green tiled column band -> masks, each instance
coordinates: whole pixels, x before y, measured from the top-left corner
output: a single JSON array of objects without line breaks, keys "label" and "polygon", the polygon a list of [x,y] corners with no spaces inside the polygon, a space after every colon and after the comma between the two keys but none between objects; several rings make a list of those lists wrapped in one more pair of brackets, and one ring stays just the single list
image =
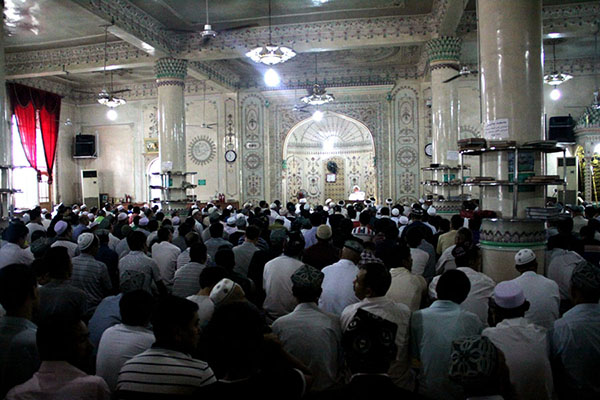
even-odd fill
[{"label": "green tiled column band", "polygon": [[178,59],[168,57],[164,58],[160,58],[156,63],[155,67],[156,79],[177,79],[184,80],[187,74],[187,60],[183,59]]},{"label": "green tiled column band", "polygon": [[458,37],[448,36],[442,36],[442,37],[430,40],[426,44],[430,64],[434,63],[443,62],[447,63],[450,62],[458,62],[459,60],[461,49],[462,39]]},{"label": "green tiled column band", "polygon": [[580,128],[596,127],[600,126],[600,110],[590,106],[586,108],[586,109],[577,122],[577,127]]}]

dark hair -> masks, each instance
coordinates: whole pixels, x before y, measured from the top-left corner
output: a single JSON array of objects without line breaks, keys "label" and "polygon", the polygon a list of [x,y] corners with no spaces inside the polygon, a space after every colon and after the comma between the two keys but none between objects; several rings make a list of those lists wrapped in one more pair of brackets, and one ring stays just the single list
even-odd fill
[{"label": "dark hair", "polygon": [[139,231],[131,231],[133,232],[129,233],[126,239],[128,246],[131,251],[138,251],[143,250],[145,244],[147,240],[146,236],[143,232]]},{"label": "dark hair", "polygon": [[370,223],[371,217],[370,212],[366,211],[361,212],[359,216],[359,221],[361,225],[367,225]]},{"label": "dark hair", "polygon": [[463,227],[464,221],[464,220],[460,215],[456,214],[451,217],[451,226],[453,230],[457,230]]},{"label": "dark hair", "polygon": [[207,258],[207,249],[205,245],[203,243],[199,242],[194,242],[190,247],[190,260],[194,262],[202,263],[206,262]]},{"label": "dark hair", "polygon": [[220,222],[212,223],[209,227],[209,232],[211,237],[214,238],[219,238],[223,236],[224,227],[223,226]]},{"label": "dark hair", "polygon": [[28,228],[24,224],[20,222],[12,222],[6,230],[6,241],[16,244],[20,239],[26,238],[29,232]]},{"label": "dark hair", "polygon": [[165,227],[163,227],[159,229],[157,235],[159,242],[168,241],[170,234],[171,236],[171,231],[167,228]]},{"label": "dark hair", "polygon": [[50,277],[56,279],[63,279],[68,278],[71,271],[72,266],[71,262],[71,258],[66,247],[60,246],[56,246],[48,249],[43,259],[47,266]]},{"label": "dark hair", "polygon": [[150,219],[147,225],[147,229],[149,232],[153,232],[159,229],[159,222],[156,220],[154,219]]},{"label": "dark hair", "polygon": [[371,289],[374,295],[378,297],[381,296],[385,296],[388,290],[391,285],[391,275],[388,269],[383,264],[379,263],[367,263],[360,268],[365,271],[364,280],[364,286]]},{"label": "dark hair", "polygon": [[201,272],[199,276],[199,280],[200,288],[202,289],[215,286],[218,282],[227,277],[227,272],[224,268],[220,267],[205,267]]},{"label": "dark hair", "polygon": [[41,210],[37,208],[33,209],[34,210],[29,211],[30,219],[31,220],[33,221],[34,220],[41,217]]},{"label": "dark hair", "polygon": [[235,264],[235,255],[231,248],[224,246],[218,250],[215,255],[215,259],[214,260],[217,266],[223,267],[228,270],[234,269]]},{"label": "dark hair", "polygon": [[301,233],[297,232],[290,232],[287,240],[284,246],[284,255],[291,257],[296,257],[301,254],[304,249],[305,243],[304,237]]},{"label": "dark hair", "polygon": [[425,236],[420,226],[411,227],[409,226],[405,228],[406,230],[405,239],[409,247],[413,248],[417,248],[421,243]]},{"label": "dark hair", "polygon": [[66,361],[71,360],[75,357],[74,350],[76,339],[76,331],[78,327],[82,323],[81,318],[66,314],[53,314],[51,318],[46,318],[38,322],[36,337],[37,348],[41,361]]},{"label": "dark hair", "polygon": [[200,237],[197,232],[193,231],[188,231],[185,235],[184,239],[187,247],[191,247],[194,243],[196,243],[200,242]]},{"label": "dark hair", "polygon": [[458,236],[466,240],[462,242],[468,242],[470,246],[471,242],[472,243],[473,238],[472,231],[468,228],[463,228],[465,227],[458,229],[457,233],[457,237]]},{"label": "dark hair", "polygon": [[157,342],[169,344],[175,341],[173,327],[185,327],[193,318],[198,309],[198,305],[190,300],[171,295],[166,295],[159,298],[152,317],[152,322],[154,334]]},{"label": "dark hair", "polygon": [[146,326],[150,320],[152,313],[155,301],[153,296],[145,290],[138,289],[123,294],[119,302],[119,304],[121,319],[124,324],[135,326]]},{"label": "dark hair", "polygon": [[45,238],[47,237],[47,233],[45,231],[41,230],[35,230],[31,235],[31,243],[41,238]]},{"label": "dark hair", "polygon": [[572,232],[574,224],[573,220],[570,216],[568,217],[559,217],[557,223],[557,230],[561,233],[568,233]]},{"label": "dark hair", "polygon": [[184,222],[184,223],[179,225],[178,230],[178,232],[179,236],[184,236],[192,230],[192,226]]},{"label": "dark hair", "polygon": [[320,213],[318,212],[313,212],[309,217],[310,222],[313,227],[317,227],[317,226],[321,225],[322,221],[322,217]]},{"label": "dark hair", "polygon": [[255,240],[259,238],[260,233],[260,229],[255,225],[251,225],[246,228],[246,233],[245,231],[246,238],[250,239],[251,240]]},{"label": "dark hair", "polygon": [[460,305],[467,297],[471,287],[470,281],[464,272],[455,269],[444,272],[439,278],[436,289],[438,300],[450,300]]},{"label": "dark hair", "polygon": [[34,296],[34,291],[37,286],[37,280],[31,268],[23,264],[11,264],[0,269],[0,302],[7,312],[11,313],[15,311],[24,304],[27,299]]}]

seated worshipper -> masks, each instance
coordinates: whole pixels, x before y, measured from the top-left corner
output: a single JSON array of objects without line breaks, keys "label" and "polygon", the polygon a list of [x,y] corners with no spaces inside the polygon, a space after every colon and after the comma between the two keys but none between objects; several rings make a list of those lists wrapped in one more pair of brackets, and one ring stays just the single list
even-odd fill
[{"label": "seated worshipper", "polygon": [[407,243],[410,248],[410,250],[412,261],[412,271],[414,274],[423,276],[427,265],[429,261],[430,255],[425,251],[417,247],[421,244],[421,242],[424,238],[421,229],[408,228],[409,231],[405,237]]},{"label": "seated worshipper", "polygon": [[397,327],[395,341],[397,348],[397,358],[391,363],[389,374],[396,385],[408,390],[413,390],[413,381],[409,366],[409,326],[411,315],[410,309],[404,304],[394,302],[385,296],[391,284],[391,276],[384,264],[365,264],[358,272],[354,281],[354,289],[356,296],[362,301],[346,306],[341,315],[340,320],[343,332],[347,329],[357,310],[362,309],[394,323]]},{"label": "seated worshipper", "polygon": [[562,314],[572,306],[572,302],[570,292],[571,279],[574,268],[579,263],[586,260],[580,255],[573,251],[555,248],[552,252],[547,271],[547,277],[557,283],[559,289],[560,301],[560,314]]},{"label": "seated worshipper", "polygon": [[56,314],[71,316],[87,321],[90,315],[88,311],[88,296],[84,291],[70,284],[73,267],[67,248],[60,246],[48,249],[43,261],[48,265],[50,281],[39,289],[40,303],[37,320],[41,320]]},{"label": "seated worshipper", "polygon": [[309,215],[309,219],[311,226],[311,228],[303,232],[305,243],[305,249],[317,243],[316,234],[318,228],[322,223],[323,219],[321,213],[316,211]]},{"label": "seated worshipper", "polygon": [[26,226],[29,232],[27,239],[28,242],[31,243],[33,242],[32,238],[32,234],[37,231],[44,232],[45,234],[46,230],[42,222],[41,210],[37,207],[29,212],[30,218],[30,222]]},{"label": "seated worshipper", "polygon": [[217,381],[211,368],[206,362],[192,358],[191,354],[195,352],[197,348],[199,336],[197,304],[189,300],[170,295],[165,295],[159,299],[152,316],[152,326],[156,340],[151,348],[137,355],[125,362],[118,375],[116,398],[130,398],[134,396],[148,399],[159,398],[175,398],[179,396],[192,396],[198,393],[203,386],[212,384]]},{"label": "seated worshipper", "polygon": [[304,237],[298,232],[294,232],[289,235],[284,245],[284,250],[282,255],[273,259],[265,264],[263,275],[263,287],[265,291],[265,299],[263,304],[263,308],[271,322],[293,311],[297,304],[292,292],[292,285],[291,276],[304,264],[300,260],[304,247]]},{"label": "seated worshipper", "polygon": [[577,264],[571,276],[571,295],[574,307],[568,311],[559,319],[554,322],[554,326],[548,333],[550,345],[550,358],[553,369],[555,386],[560,399],[596,399],[600,397],[600,382],[599,378],[600,363],[600,268],[584,261]]},{"label": "seated worshipper", "polygon": [[54,230],[56,234],[56,241],[50,247],[56,247],[58,246],[67,248],[70,257],[72,258],[78,255],[79,251],[77,243],[72,241],[72,229],[70,224],[64,221],[58,221],[54,226]]},{"label": "seated worshipper", "polygon": [[97,352],[98,346],[102,336],[105,330],[114,325],[116,325],[122,322],[120,312],[119,303],[124,293],[118,293],[117,295],[109,296],[104,298],[97,307],[89,321],[88,326],[90,334],[90,340],[94,348],[94,354]]},{"label": "seated worshipper", "polygon": [[316,237],[317,243],[304,250],[302,258],[303,262],[320,270],[329,265],[336,263],[339,259],[339,251],[331,244],[332,230],[330,226],[323,224],[317,228]]},{"label": "seated worshipper", "polygon": [[364,242],[372,241],[376,233],[371,229],[369,225],[371,221],[371,214],[368,208],[359,214],[359,220],[360,226],[352,229],[352,235]]},{"label": "seated worshipper", "polygon": [[[180,225],[176,231],[176,237],[174,233],[174,238],[172,242],[175,245],[180,249],[182,253],[189,247],[185,239],[186,235],[194,229],[188,224],[184,223]],[[179,221],[173,218],[174,222]],[[178,262],[178,268],[180,266]]]},{"label": "seated worshipper", "polygon": [[594,218],[589,224],[594,226],[585,226],[581,228],[580,233],[581,238],[583,242],[584,250],[582,255],[586,260],[595,265],[600,264],[600,240],[595,239],[595,235],[597,232],[595,226],[597,226],[599,222]]},{"label": "seated worshipper", "polygon": [[456,234],[459,229],[463,227],[464,223],[464,219],[459,215],[457,214],[452,216],[450,221],[451,229],[450,231],[439,236],[437,244],[436,251],[437,255],[439,256],[449,247],[455,244],[455,240]]},{"label": "seated worshipper", "polygon": [[119,256],[119,259],[123,258],[124,256],[128,254],[130,250],[127,243],[127,236],[133,231],[131,227],[128,225],[123,225],[121,229],[122,234],[123,238],[120,240],[115,249],[115,250]]},{"label": "seated worshipper", "polygon": [[227,276],[227,271],[220,267],[206,267],[200,272],[199,281],[200,290],[195,294],[187,297],[188,300],[195,302],[198,306],[199,328],[200,326],[201,331],[210,320],[214,311],[215,305],[210,297],[211,292],[215,286]]},{"label": "seated worshipper", "polygon": [[[200,237],[197,232],[193,231],[189,231],[191,232],[186,233],[185,238],[186,247],[180,254],[177,258],[177,270],[190,262],[190,250],[191,246],[195,243],[204,243],[200,239]],[[207,261],[208,263],[208,258]]]},{"label": "seated worshipper", "polygon": [[236,246],[238,245],[240,240],[245,234],[245,232],[247,225],[246,217],[242,214],[238,214],[236,218],[236,226],[237,230],[229,236],[229,240],[232,245]]},{"label": "seated worshipper", "polygon": [[363,250],[363,245],[354,240],[347,240],[343,247],[340,260],[338,262],[326,267],[321,271],[325,274],[322,286],[323,291],[319,300],[319,307],[325,311],[339,316],[346,306],[355,303],[359,301],[354,292],[353,283],[359,270],[357,265],[361,258],[361,254]]},{"label": "seated worshipper", "polygon": [[283,229],[279,229],[270,232],[269,236],[270,242],[269,250],[260,250],[254,253],[248,269],[248,278],[253,281],[254,292],[249,299],[254,304],[261,308],[265,298],[265,293],[263,287],[263,276],[266,263],[281,255],[283,253],[283,249],[287,236],[287,231]]},{"label": "seated worshipper", "polygon": [[375,243],[371,242],[363,242],[363,250],[361,254],[361,258],[358,264],[359,268],[366,264],[371,263],[383,263],[385,264],[391,262],[390,259],[397,256],[393,255],[394,247],[387,247],[384,249],[380,250],[379,254],[382,258],[377,257],[375,254],[376,248]]},{"label": "seated worshipper", "polygon": [[248,269],[251,259],[255,252],[259,250],[256,245],[258,241],[261,231],[256,225],[251,225],[246,229],[245,238],[243,244],[238,245],[233,248],[233,252],[235,256],[235,264],[234,271],[243,276],[248,277]]},{"label": "seated worshipper", "polygon": [[96,374],[105,380],[111,392],[115,390],[120,369],[126,361],[150,348],[155,340],[153,332],[149,329],[149,325],[155,301],[151,294],[143,290],[137,290],[123,294],[119,304],[122,323],[109,327],[102,335],[98,348],[96,359]]},{"label": "seated worshipper", "polygon": [[548,358],[546,329],[532,323],[524,317],[529,305],[520,286],[515,281],[505,281],[499,283],[494,290],[494,294],[490,302],[490,327],[483,330],[482,335],[489,338],[494,345],[504,354],[510,374],[510,380],[519,399],[553,399],[553,391],[552,372]]},{"label": "seated worshipper", "polygon": [[227,277],[238,284],[242,287],[245,293],[252,293],[254,290],[252,281],[242,275],[237,273],[234,271],[235,265],[235,256],[231,248],[223,247],[216,252],[215,259],[215,266],[221,267],[225,269],[227,273]]},{"label": "seated worshipper", "polygon": [[471,248],[472,244],[472,232],[467,228],[460,228],[457,232],[455,239],[455,244],[447,248],[442,254],[439,258],[436,264],[435,269],[437,275],[441,274],[446,271],[453,269],[456,269],[456,263],[452,252],[455,246],[459,244],[466,248]]},{"label": "seated worshipper", "polygon": [[94,258],[98,251],[99,245],[99,239],[95,234],[88,232],[79,234],[78,243],[80,254],[72,259],[73,269],[70,282],[72,285],[82,290],[86,293],[88,301],[88,308],[91,313],[104,297],[108,296],[112,289],[112,285],[106,265]]},{"label": "seated worshipper", "polygon": [[568,212],[569,210],[573,221],[573,231],[575,234],[579,234],[581,228],[587,225],[588,221],[583,215],[584,211],[584,207],[580,205],[575,205],[571,206],[566,206]]},{"label": "seated worshipper", "polygon": [[210,239],[206,240],[205,244],[207,248],[207,252],[211,260],[215,259],[216,252],[223,246],[225,246],[231,249],[234,246],[227,240],[223,239],[223,225],[219,222],[210,225],[208,229],[210,233]]},{"label": "seated worshipper", "polygon": [[515,398],[509,379],[509,373],[503,353],[485,336],[476,335],[457,339],[452,342],[452,349],[450,359],[449,378],[461,386],[467,399],[479,399],[498,400]]},{"label": "seated worshipper", "polygon": [[154,244],[160,241],[158,238],[159,221],[155,220],[150,220],[147,226],[147,229],[150,233],[147,237],[146,243],[148,248],[151,249]]},{"label": "seated worshipper", "polygon": [[32,234],[32,242],[30,242],[29,250],[33,255],[35,260],[42,259],[45,253],[50,246],[49,240],[46,235],[46,232],[38,230]]},{"label": "seated worshipper", "polygon": [[334,387],[340,382],[342,361],[341,337],[342,333],[339,318],[320,309],[317,305],[324,274],[317,269],[305,264],[292,275],[292,291],[298,303],[293,312],[277,319],[272,325],[273,333],[277,335],[284,349],[303,363],[310,370],[314,380],[310,390],[316,392]]},{"label": "seated worshipper", "polygon": [[195,294],[200,290],[199,279],[201,273],[206,266],[207,258],[207,251],[206,247],[203,243],[197,242],[192,244],[189,251],[190,257],[190,262],[175,271],[172,294],[184,298]]},{"label": "seated worshipper", "polygon": [[162,280],[160,272],[157,263],[145,254],[146,248],[146,237],[142,232],[134,231],[127,236],[127,241],[130,251],[126,256],[119,260],[120,283],[121,291],[125,292],[138,289],[143,289],[151,293],[158,293],[163,294],[167,293],[166,287]]},{"label": "seated worshipper", "polygon": [[10,390],[6,396],[6,400],[53,399],[86,400],[110,400],[110,392],[106,383],[101,377],[87,374],[91,362],[92,348],[88,338],[88,331],[84,322],[74,317],[58,316],[42,322],[38,327],[36,335],[36,340],[41,362],[39,369],[32,378]]},{"label": "seated worshipper", "polygon": [[210,233],[210,226],[217,224],[223,226],[223,232],[220,237],[226,240],[229,239],[224,230],[224,225],[222,224],[220,219],[221,217],[216,208],[213,207],[209,210],[216,210],[214,211],[209,211],[209,216],[204,220],[207,221],[208,219],[208,227],[201,232],[201,238],[205,243],[212,237]]},{"label": "seated worshipper", "polygon": [[376,399],[421,399],[422,397],[414,393],[401,388],[395,384],[387,373],[390,368],[390,364],[396,359],[398,352],[395,341],[389,339],[397,336],[397,325],[393,322],[371,313],[363,309],[358,309],[342,335],[342,342],[347,365],[351,376],[348,383],[340,389],[327,390],[312,398],[327,400],[359,400],[371,398]]},{"label": "seated worshipper", "polygon": [[108,246],[110,241],[109,237],[110,233],[109,230],[100,229],[95,231],[99,241],[99,248],[95,258],[106,265],[111,282],[112,289],[110,294],[116,294],[119,290],[119,275],[118,264],[119,258],[117,253]]},{"label": "seated worshipper", "polygon": [[247,302],[232,302],[218,307],[203,333],[200,343],[207,360],[217,375],[219,382],[207,388],[206,392],[200,394],[200,398],[221,398],[225,399],[244,398],[258,398],[267,400],[300,399],[308,389],[312,379],[309,371],[302,363],[283,350],[278,340],[272,335],[266,335],[264,322],[257,309]]},{"label": "seated worshipper", "polygon": [[[466,311],[469,311],[477,315],[484,326],[488,325],[488,306],[489,300],[493,293],[495,282],[485,274],[474,271],[470,266],[469,259],[470,253],[461,245],[456,245],[452,252],[457,266],[457,270],[463,271],[470,281],[470,290],[465,300],[460,304],[460,308]],[[436,299],[436,286],[439,282],[440,276],[436,276],[429,285],[429,295],[432,299]]]},{"label": "seated worshipper", "polygon": [[395,302],[405,304],[413,312],[419,309],[424,296],[427,292],[427,284],[423,276],[412,273],[412,264],[411,249],[405,245],[396,246],[394,265],[398,266],[390,268],[391,280],[391,284],[386,297]]},{"label": "seated worshipper", "polygon": [[162,280],[168,287],[172,286],[174,276],[177,266],[177,259],[181,252],[179,248],[171,243],[172,237],[171,231],[167,228],[159,228],[158,237],[159,243],[155,243],[152,247],[152,260],[156,262],[160,272]]},{"label": "seated worshipper", "polygon": [[472,313],[461,309],[459,305],[466,299],[470,290],[470,281],[464,272],[459,270],[451,270],[444,273],[440,278],[437,285],[437,299],[428,308],[416,311],[412,315],[410,326],[411,349],[414,362],[420,364],[421,373],[418,379],[419,394],[436,399],[463,399],[462,387],[450,380],[448,374],[450,363],[451,345],[452,341],[464,336],[478,335],[482,332],[483,325],[478,317]]},{"label": "seated worshipper", "polygon": [[34,255],[25,245],[28,233],[28,230],[26,226],[19,222],[11,222],[5,232],[5,238],[7,242],[0,249],[0,269],[8,265],[17,264],[31,265],[34,260]]},{"label": "seated worshipper", "polygon": [[89,224],[90,226],[90,221],[88,216],[87,213],[83,213],[79,216],[78,220],[78,224],[77,225],[73,227],[72,234],[72,239],[76,242],[79,236],[84,230],[88,230]]},{"label": "seated worshipper", "polygon": [[147,238],[150,234],[150,233],[147,229],[148,225],[150,221],[148,217],[144,216],[145,217],[135,217],[133,221],[134,225],[133,229],[136,231],[142,232],[146,237]]},{"label": "seated worshipper", "polygon": [[558,233],[548,238],[547,246],[548,250],[552,250],[556,248],[560,248],[576,252],[581,255],[583,252],[583,243],[573,231],[573,219],[569,215],[565,216],[558,217],[556,228],[557,226]]},{"label": "seated worshipper", "polygon": [[523,291],[525,297],[530,305],[529,309],[525,311],[525,318],[530,322],[550,330],[554,323],[559,316],[560,297],[558,285],[553,281],[537,273],[538,267],[535,253],[530,249],[521,249],[515,256],[515,267],[521,275],[511,281],[518,284]]},{"label": "seated worshipper", "polygon": [[22,264],[13,264],[0,269],[0,303],[6,311],[6,315],[0,318],[0,397],[4,398],[9,389],[30,379],[39,368],[40,362],[35,339],[37,327],[32,321],[39,304],[39,297],[35,275],[31,268]]}]

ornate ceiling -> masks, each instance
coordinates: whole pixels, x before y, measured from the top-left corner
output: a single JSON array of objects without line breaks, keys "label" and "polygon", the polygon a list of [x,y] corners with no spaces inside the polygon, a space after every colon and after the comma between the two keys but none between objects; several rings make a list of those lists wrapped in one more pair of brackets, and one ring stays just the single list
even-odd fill
[{"label": "ornate ceiling", "polygon": [[[150,94],[154,77],[153,66],[158,58],[169,55],[189,59],[188,76],[191,81],[211,79],[209,90],[224,91],[261,87],[263,69],[243,56],[248,49],[269,40],[267,0],[208,0],[210,22],[220,35],[204,45],[200,33],[206,18],[203,0],[5,0],[5,45],[7,79],[25,80],[32,85],[43,86],[61,94],[68,94],[74,89],[89,90],[103,85],[104,43],[104,25],[109,24],[108,68],[116,71],[113,76],[116,87],[134,87],[137,92]],[[316,80],[330,86],[393,84],[397,79],[422,77],[428,72],[424,42],[441,35],[460,35],[463,39],[462,62],[475,64],[477,60],[475,0],[272,0],[272,42],[291,46],[299,55],[278,68],[284,87],[308,87],[315,81],[315,56],[317,65]],[[600,4],[597,0],[583,2],[544,0],[544,34],[560,34],[566,40],[556,51],[559,64],[574,73],[594,72],[594,36],[600,21]]]}]

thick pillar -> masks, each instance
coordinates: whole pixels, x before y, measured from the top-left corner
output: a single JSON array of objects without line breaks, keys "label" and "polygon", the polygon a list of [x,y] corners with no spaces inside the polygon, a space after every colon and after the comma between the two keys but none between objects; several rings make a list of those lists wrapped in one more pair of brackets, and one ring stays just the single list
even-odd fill
[{"label": "thick pillar", "polygon": [[[444,81],[456,75],[459,69],[459,61],[461,46],[461,39],[456,37],[443,36],[427,42],[427,48],[431,73],[432,111],[432,144],[433,148],[432,163],[445,165],[455,169],[440,170],[434,173],[434,179],[441,183],[447,183],[460,177],[459,170],[454,168],[458,165],[458,98],[456,85],[452,82],[444,83]],[[460,195],[460,186],[434,186],[433,191],[439,195],[443,195],[445,200],[441,201],[434,200],[434,205],[440,214],[446,214],[450,215],[458,213],[461,207],[461,201],[451,201],[451,198]]]},{"label": "thick pillar", "polygon": [[12,153],[11,155],[12,146],[11,133],[7,108],[8,104],[7,102],[5,80],[5,62],[3,42],[4,31],[0,28],[0,228],[2,223],[8,221],[9,213],[12,209],[12,197],[10,191],[12,188],[11,175],[12,177]]},{"label": "thick pillar", "polygon": [[[478,0],[478,22],[480,58],[481,105],[485,139],[503,139],[516,141],[517,146],[529,141],[534,141],[543,139],[543,87],[542,40],[542,0]],[[537,252],[539,261],[544,259],[545,239],[543,222],[525,219],[527,207],[543,207],[545,203],[545,186],[493,186],[481,188],[481,202],[484,209],[497,211],[502,218],[495,220],[484,220],[481,230],[482,265],[483,271],[497,282],[515,277],[518,273],[514,268],[514,254],[522,248],[530,248]],[[520,152],[518,165],[514,159],[514,153],[504,151],[482,154],[483,175],[506,181],[517,179],[522,180],[528,175],[539,175],[541,171],[541,152]],[[488,127],[503,126],[492,135]],[[515,164],[518,168],[518,176],[513,176]],[[541,272],[545,263],[539,262]],[[518,196],[515,203],[515,189]]]},{"label": "thick pillar", "polygon": [[186,163],[185,115],[184,94],[184,82],[187,72],[187,60],[166,57],[158,60],[155,67],[158,97],[157,117],[159,136],[159,155],[161,166],[161,172],[168,175],[163,175],[163,187],[168,189],[163,189],[163,208],[170,210],[184,208],[186,201],[186,190],[183,185],[185,181]]}]

